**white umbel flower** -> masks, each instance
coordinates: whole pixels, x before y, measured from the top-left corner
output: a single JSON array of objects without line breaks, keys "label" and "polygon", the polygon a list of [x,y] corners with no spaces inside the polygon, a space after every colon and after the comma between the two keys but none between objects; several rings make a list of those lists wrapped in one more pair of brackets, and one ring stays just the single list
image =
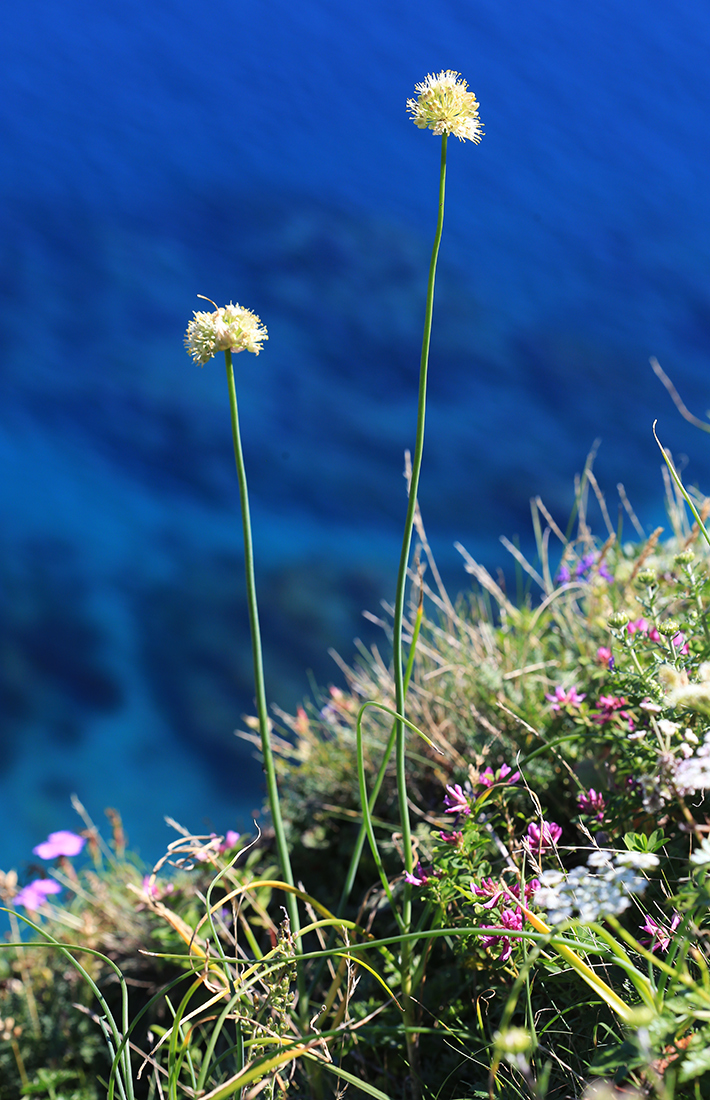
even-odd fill
[{"label": "white umbel flower", "polygon": [[597,849],[591,853],[585,866],[575,868],[566,874],[559,871],[546,871],[540,877],[541,887],[535,891],[535,903],[546,909],[549,924],[559,925],[575,917],[583,923],[591,923],[607,915],[618,915],[630,906],[632,894],[641,894],[647,885],[646,879],[637,871],[656,867],[659,861],[652,853],[636,853]]},{"label": "white umbel flower", "polygon": [[184,341],[187,352],[202,366],[219,351],[229,351],[236,353],[246,350],[258,355],[262,348],[263,342],[268,339],[267,329],[262,325],[259,317],[251,311],[231,302],[226,307],[216,308],[214,312],[195,311],[187,329]]},{"label": "white umbel flower", "polygon": [[458,72],[447,70],[435,75],[429,74],[425,81],[416,85],[417,99],[407,99],[407,107],[417,128],[430,128],[436,135],[453,134],[461,140],[470,140],[477,144],[483,136],[483,127],[478,115],[479,105],[474,94],[468,91],[468,85]]}]

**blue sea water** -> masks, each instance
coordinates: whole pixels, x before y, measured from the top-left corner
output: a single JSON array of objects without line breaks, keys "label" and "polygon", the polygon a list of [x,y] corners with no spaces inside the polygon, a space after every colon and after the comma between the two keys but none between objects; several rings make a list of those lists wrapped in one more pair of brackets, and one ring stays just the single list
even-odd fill
[{"label": "blue sea water", "polygon": [[163,813],[198,831],[244,827],[261,801],[259,767],[233,735],[251,698],[237,503],[223,370],[216,361],[200,371],[180,345],[198,293],[254,308],[270,329],[263,355],[236,360],[273,698],[289,708],[308,690],[308,668],[322,684],[338,676],[327,647],[347,653],[354,633],[371,638],[359,612],[390,596],[404,510],[403,451],[412,446],[424,289],[435,214],[440,143],[408,121],[404,103],[427,73],[450,67],[462,72],[479,98],[486,136],[479,146],[449,142],[447,209],[436,304],[425,465],[420,497],[433,546],[452,588],[467,582],[452,543],[458,539],[491,568],[507,562],[500,534],[531,542],[528,499],[539,493],[560,520],[571,507],[573,478],[597,438],[602,438],[595,468],[615,517],[620,480],[648,529],[663,518],[660,458],[650,430],[654,419],[693,483],[710,486],[707,440],[681,420],[647,363],[655,354],[698,416],[706,410],[710,323],[709,10],[695,0],[591,0],[589,4],[479,0],[232,2],[29,0],[4,11],[0,75],[2,343],[0,425],[0,866],[23,862],[48,831],[75,825],[68,799],[74,791],[98,820],[107,804],[121,809],[132,841],[152,860],[171,837]]}]

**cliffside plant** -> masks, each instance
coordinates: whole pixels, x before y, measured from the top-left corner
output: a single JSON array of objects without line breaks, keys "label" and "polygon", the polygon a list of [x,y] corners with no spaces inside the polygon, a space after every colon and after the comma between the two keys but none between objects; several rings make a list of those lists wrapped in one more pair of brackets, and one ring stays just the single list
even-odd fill
[{"label": "cliffside plant", "polygon": [[[448,136],[480,142],[478,103],[459,74],[449,70],[428,76],[406,105],[416,126],[441,137],[438,214],[427,287],[414,446],[408,472],[408,498],[394,602],[384,619],[392,661],[373,649],[345,672],[347,689],[333,689],[272,726],[264,679],[246,467],[242,450],[233,354],[261,351],[268,332],[254,313],[236,304],[195,312],[184,339],[188,352],[200,365],[224,351],[240,499],[257,714],[250,733],[263,757],[277,871],[269,865],[271,837],[193,836],[183,829],[150,875],[129,860],[117,816],[110,847],[87,818],[82,833],[58,830],[34,849],[52,870],[22,885],[11,871],[0,882],[11,928],[0,995],[0,1068],[15,1065],[15,1084],[0,1083],[0,1094],[210,1100],[358,1095],[456,1100],[497,1097],[692,1100],[710,1096],[710,815],[710,583],[706,501],[688,492],[665,451],[671,535],[645,534],[621,492],[636,539],[624,542],[622,522],[613,525],[589,460],[575,488],[574,514],[565,532],[540,500],[532,502],[538,557],[530,562],[509,542],[521,585],[516,599],[460,546],[473,589],[453,601],[441,582],[417,505],[424,446],[428,366],[437,261],[443,226]],[[76,995],[66,1043],[51,1045],[53,1011],[62,1015]],[[109,1052],[101,1068],[94,1040],[99,1035]]]}]

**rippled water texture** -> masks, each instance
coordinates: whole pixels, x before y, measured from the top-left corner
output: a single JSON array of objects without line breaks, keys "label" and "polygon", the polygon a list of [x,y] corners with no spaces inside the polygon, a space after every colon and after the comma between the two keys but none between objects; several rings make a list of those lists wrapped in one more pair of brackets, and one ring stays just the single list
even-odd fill
[{"label": "rippled water texture", "polygon": [[662,518],[660,457],[650,434],[654,417],[674,453],[689,455],[686,477],[710,487],[709,441],[681,421],[647,363],[656,354],[698,416],[706,410],[710,324],[709,13],[698,1],[596,0],[588,4],[479,0],[437,3],[251,2],[29,0],[3,13],[1,226],[0,581],[0,866],[23,859],[50,830],[77,827],[68,799],[76,791],[97,819],[111,803],[123,811],[130,838],[151,858],[172,838],[161,818],[167,812],[194,830],[244,827],[261,801],[259,766],[233,734],[252,699],[237,506],[223,365],[197,368],[183,352],[182,335],[200,294],[249,306],[268,324],[270,338],[262,356],[235,360],[252,494],[271,697],[291,708],[308,689],[307,669],[323,684],[338,677],[327,646],[350,652],[352,636],[380,637],[359,615],[390,596],[404,510],[403,450],[412,444],[424,288],[435,215],[439,144],[407,120],[404,101],[429,71],[460,69],[479,98],[486,135],[479,147],[450,142],[448,199],[431,364],[431,399],[421,501],[434,546],[452,588],[465,583],[453,540],[493,567],[506,561],[499,534],[530,541],[528,498],[538,492],[561,521],[571,506],[572,480],[597,436],[602,438],[596,469],[615,519],[620,480],[647,526]]}]

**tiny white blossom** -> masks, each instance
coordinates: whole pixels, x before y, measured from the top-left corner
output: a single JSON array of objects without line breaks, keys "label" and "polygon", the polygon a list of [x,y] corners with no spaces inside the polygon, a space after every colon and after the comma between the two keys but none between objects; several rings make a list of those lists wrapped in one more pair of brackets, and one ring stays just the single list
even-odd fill
[{"label": "tiny white blossom", "polygon": [[617,862],[623,866],[643,870],[653,869],[659,865],[659,857],[652,853],[635,851],[620,851],[615,853]]},{"label": "tiny white blossom", "polygon": [[589,855],[587,861],[587,866],[598,868],[604,867],[605,868],[613,867],[612,858],[614,851],[610,849],[595,848]]}]

